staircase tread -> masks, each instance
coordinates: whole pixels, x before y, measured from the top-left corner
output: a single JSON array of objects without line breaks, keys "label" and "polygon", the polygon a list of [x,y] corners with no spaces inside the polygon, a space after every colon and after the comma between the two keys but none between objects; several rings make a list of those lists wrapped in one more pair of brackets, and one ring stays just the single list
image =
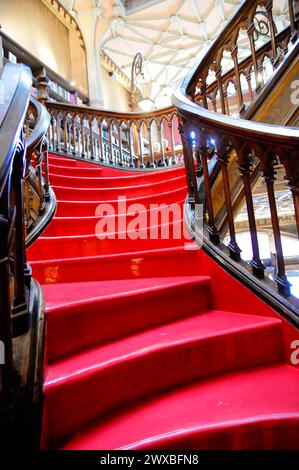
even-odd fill
[{"label": "staircase tread", "polygon": [[[104,202],[105,204],[114,202],[118,203],[120,199],[111,199],[103,201],[102,199],[94,200],[79,200],[69,199],[71,200],[60,199],[58,195],[57,200],[57,204],[61,203],[74,204],[80,204],[84,205],[91,204],[99,204]],[[167,191],[163,192],[155,192],[154,196],[157,197],[165,196],[165,197],[169,196],[173,196],[173,194],[182,192],[182,191],[186,192],[186,188],[184,184],[184,186]],[[151,202],[155,203],[155,201],[152,194],[149,194],[142,196],[126,197],[126,201],[129,202],[136,201],[140,204],[140,201],[145,201],[150,199]],[[64,188],[67,190],[70,188]]]},{"label": "staircase tread", "polygon": [[209,429],[234,426],[241,423],[256,422],[279,419],[299,419],[298,407],[299,403],[299,377],[298,370],[285,364],[276,364],[221,376],[170,391],[140,402],[131,407],[109,416],[106,420],[96,421],[76,434],[63,445],[63,449],[132,449],[165,445],[168,442],[193,433],[205,432]]},{"label": "staircase tread", "polygon": [[44,291],[47,302],[46,310],[48,314],[64,307],[70,308],[73,305],[88,303],[95,301],[108,300],[114,298],[122,298],[139,294],[154,292],[185,285],[204,283],[208,283],[210,279],[208,276],[182,276],[174,277],[169,277],[142,278],[134,279],[134,283],[131,279],[125,279],[110,281],[93,281],[52,284],[43,284],[42,287]]},{"label": "staircase tread", "polygon": [[30,265],[35,266],[53,264],[74,264],[81,263],[92,262],[111,259],[124,258],[132,258],[135,256],[139,258],[142,256],[147,256],[154,255],[167,256],[170,254],[174,255],[177,253],[190,253],[190,251],[199,250],[198,245],[192,242],[188,247],[184,246],[179,246],[169,247],[157,249],[142,250],[138,251],[124,252],[105,254],[88,256],[84,256],[67,258],[57,258],[42,260],[34,260],[30,261]]},{"label": "staircase tread", "polygon": [[215,310],[210,310],[199,314],[141,332],[134,335],[113,341],[103,345],[102,344],[62,359],[49,365],[45,383],[45,389],[71,379],[80,379],[82,373],[92,373],[100,369],[147,354],[167,347],[189,342],[207,339],[215,336],[237,333],[250,329],[257,329],[275,326],[280,327],[281,321],[275,318],[241,314],[237,313]]}]

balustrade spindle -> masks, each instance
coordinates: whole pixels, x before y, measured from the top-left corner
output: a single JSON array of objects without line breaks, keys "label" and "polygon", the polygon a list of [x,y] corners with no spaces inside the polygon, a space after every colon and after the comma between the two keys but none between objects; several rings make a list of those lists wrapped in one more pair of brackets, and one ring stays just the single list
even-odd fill
[{"label": "balustrade spindle", "polygon": [[53,112],[52,111],[51,118],[51,150],[55,151],[55,117]]},{"label": "balustrade spindle", "polygon": [[238,103],[239,113],[243,112],[244,108],[245,108],[242,90],[241,83],[239,68],[238,61],[238,48],[239,47],[235,46],[231,53],[234,64],[235,75],[236,81],[236,88]]},{"label": "balustrade spindle", "polygon": [[183,123],[182,125],[179,125],[179,130],[183,147],[184,155],[184,160],[185,168],[188,193],[187,199],[189,204],[194,208],[195,203],[194,190],[194,180],[195,178],[195,186],[197,186],[196,178],[197,177],[193,178],[192,172],[192,168],[189,161],[191,155],[192,160],[193,158],[189,151],[188,150],[188,144],[189,146],[188,140],[185,136]]},{"label": "balustrade spindle", "polygon": [[216,102],[217,104],[216,98],[216,94],[214,98],[213,96],[212,103],[213,110],[216,114],[217,112],[217,106]]},{"label": "balustrade spindle", "polygon": [[275,182],[274,173],[273,160],[268,162],[268,168],[265,169],[263,175],[265,180],[267,191],[268,197],[271,216],[271,220],[273,231],[274,240],[276,252],[277,270],[277,274],[275,278],[279,291],[282,295],[286,296],[290,296],[290,288],[291,286],[287,279],[281,239],[281,235],[280,231],[279,220],[277,210],[274,189],[274,180]]},{"label": "balustrade spindle", "polygon": [[68,149],[67,145],[68,139],[67,119],[67,115],[65,112],[63,116],[62,116],[63,134],[63,141],[64,151],[67,155],[68,153]]},{"label": "balustrade spindle", "polygon": [[114,156],[113,139],[113,121],[109,126],[109,132],[110,148],[110,152],[109,163],[112,164],[114,163]]},{"label": "balustrade spindle", "polygon": [[130,168],[134,168],[135,167],[133,153],[133,144],[132,133],[132,129],[130,126],[128,134],[129,146],[129,151],[130,155],[129,160],[129,164]]},{"label": "balustrade spindle", "polygon": [[143,145],[142,129],[141,124],[139,124],[138,131],[139,148],[140,154],[139,159],[140,159],[139,163],[139,167],[141,168],[145,168],[144,160]]},{"label": "balustrade spindle", "polygon": [[246,78],[248,86],[249,97],[251,102],[252,102],[254,98],[253,93],[251,81],[251,78],[250,69],[248,73],[246,76]]},{"label": "balustrade spindle", "polygon": [[150,160],[149,167],[151,168],[155,168],[156,166],[154,153],[153,149],[153,145],[152,128],[152,123],[148,126],[147,130],[149,138],[149,144],[150,156]]},{"label": "balustrade spindle", "polygon": [[85,140],[84,123],[84,116],[81,115],[80,118],[80,122],[81,126],[80,130],[81,134],[81,151],[80,153],[82,158],[85,158]]},{"label": "balustrade spindle", "polygon": [[89,137],[90,149],[90,159],[93,160],[95,159],[95,150],[94,145],[95,145],[94,141],[93,130],[93,118],[91,117],[89,117],[88,121],[89,129],[89,133],[90,139]]},{"label": "balustrade spindle", "polygon": [[237,143],[234,143],[239,163],[239,167],[243,181],[244,190],[247,209],[248,219],[249,224],[252,248],[253,256],[250,262],[253,272],[256,276],[260,278],[264,277],[264,270],[265,268],[260,258],[259,245],[257,233],[256,221],[255,217],[252,193],[250,177],[251,177],[251,170],[250,153],[244,149],[240,149]]},{"label": "balustrade spindle", "polygon": [[56,145],[56,149],[59,153],[61,150],[60,133],[60,115],[58,112],[56,115],[56,135],[57,141]]},{"label": "balustrade spindle", "polygon": [[100,119],[98,120],[99,136],[99,157],[101,162],[103,162],[105,159],[105,154],[103,146],[103,132],[102,123],[102,119]]},{"label": "balustrade spindle", "polygon": [[227,212],[229,229],[230,237],[229,245],[228,246],[231,258],[237,261],[240,259],[240,255],[241,251],[237,243],[236,238],[234,219],[232,204],[231,192],[228,173],[228,166],[229,162],[230,150],[227,143],[222,143],[218,144],[217,155],[217,159],[220,164],[222,174],[224,191],[226,208]]},{"label": "balustrade spindle", "polygon": [[217,72],[216,70],[216,77],[218,86],[219,94],[220,94],[221,110],[222,114],[226,115],[227,114],[226,109],[227,111],[227,106],[226,106],[223,88],[222,79],[222,73],[221,68],[218,68]]},{"label": "balustrade spindle", "polygon": [[254,36],[254,24],[252,23],[249,28],[247,32],[249,38],[251,53],[252,61],[254,72],[256,84],[256,90],[257,92],[260,88],[258,66],[256,54]]},{"label": "balustrade spindle", "polygon": [[68,123],[68,155],[72,155],[72,116],[69,116]]},{"label": "balustrade spindle", "polygon": [[204,178],[204,183],[205,197],[206,207],[208,214],[208,219],[207,230],[211,241],[216,244],[220,243],[220,237],[219,232],[216,226],[215,220],[213,203],[209,172],[208,165],[208,150],[206,144],[206,140],[204,136],[200,136],[200,140],[199,149],[201,156],[202,167]]},{"label": "balustrade spindle", "polygon": [[72,123],[73,141],[73,149],[72,154],[75,156],[79,155],[79,142],[78,144],[79,137],[76,124],[76,116],[74,116],[73,119]]},{"label": "balustrade spindle", "polygon": [[119,144],[119,165],[122,166],[124,165],[123,156],[122,136],[122,123],[119,123],[118,126]]},{"label": "balustrade spindle", "polygon": [[175,145],[174,132],[174,128],[173,121],[174,117],[173,117],[170,122],[169,127],[170,127],[171,139],[171,143],[172,153],[171,164],[174,165],[176,164],[176,158]]},{"label": "balustrade spindle", "polygon": [[165,153],[163,141],[163,122],[161,122],[158,127],[158,131],[160,143],[161,153],[161,158],[160,165],[161,167],[165,167],[166,165],[165,157]]}]

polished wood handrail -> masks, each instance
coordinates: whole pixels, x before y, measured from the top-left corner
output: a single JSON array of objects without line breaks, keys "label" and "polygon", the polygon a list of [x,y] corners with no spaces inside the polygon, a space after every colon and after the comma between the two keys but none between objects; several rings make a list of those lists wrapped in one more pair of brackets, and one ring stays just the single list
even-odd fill
[{"label": "polished wood handrail", "polygon": [[48,131],[50,124],[50,116],[45,107],[37,100],[31,96],[27,111],[25,124],[26,144],[26,166],[24,182],[25,215],[26,237],[26,246],[34,240],[41,230],[48,222],[55,207],[54,196],[51,192],[49,178],[48,149]]},{"label": "polished wood handrail", "polygon": [[85,158],[103,163],[131,168],[148,168],[167,167],[171,165],[182,163],[182,151],[179,134],[177,128],[177,117],[175,107],[170,107],[145,113],[140,112],[126,113],[89,108],[46,101],[46,105],[51,117],[51,125],[49,131],[49,141],[51,150],[74,157]]},{"label": "polished wood handrail", "polygon": [[5,66],[1,79],[1,89],[2,93],[0,106],[1,112],[0,143],[1,152],[0,167],[0,283],[0,338],[5,347],[5,363],[0,372],[0,400],[7,404],[11,400],[13,369],[13,346],[12,342],[14,326],[21,329],[28,324],[28,313],[27,294],[28,278],[26,278],[25,235],[23,200],[23,183],[25,167],[25,150],[26,146],[23,129],[30,93],[32,79],[30,70],[26,67],[19,65],[9,65]]},{"label": "polished wood handrail", "polygon": [[[207,245],[216,246],[225,253],[223,241],[227,234],[229,239],[227,251],[233,263],[242,265],[239,246],[236,239],[235,215],[232,193],[231,175],[228,170],[231,159],[235,156],[247,210],[253,256],[250,263],[254,279],[263,279],[265,267],[261,261],[256,219],[253,202],[253,173],[257,172],[264,179],[268,197],[276,254],[275,279],[279,294],[287,298],[287,306],[299,316],[299,303],[290,293],[290,286],[286,273],[274,187],[276,168],[278,162],[284,167],[288,185],[293,197],[295,218],[299,234],[299,129],[254,122],[231,117],[224,91],[224,82],[229,77],[222,71],[221,62],[224,51],[229,51],[235,64],[234,75],[239,114],[245,111],[244,102],[240,80],[240,68],[236,59],[238,34],[241,29],[246,30],[251,44],[251,61],[256,78],[257,92],[262,88],[257,79],[258,67],[254,36],[256,15],[262,10],[263,17],[268,33],[267,44],[262,47],[271,51],[271,63],[274,69],[289,54],[298,46],[298,12],[292,9],[289,13],[291,20],[284,44],[284,54],[280,51],[282,33],[277,34],[273,12],[273,1],[251,0],[243,3],[204,57],[194,66],[178,89],[173,93],[173,103],[178,110],[180,131],[183,143],[188,190],[188,199],[191,210],[196,212],[196,204],[201,203],[195,160],[201,164],[204,186],[205,217],[204,222],[204,240]],[[215,201],[213,197],[213,183],[208,168],[212,154],[216,160],[221,177],[226,217],[226,232],[221,232],[215,216]],[[208,106],[208,94],[207,79],[211,69],[215,72],[217,79],[217,86],[220,91],[220,108]],[[190,228],[196,233],[199,229],[191,223]],[[243,278],[250,278],[247,272]],[[271,83],[268,87],[268,93],[271,89]],[[294,8],[291,1],[289,7]]]},{"label": "polished wood handrail", "polygon": [[[43,218],[48,220],[51,214],[46,205],[50,200],[50,191],[47,166],[47,133],[50,122],[50,116],[44,107],[36,100],[30,96],[32,84],[32,77],[30,69],[24,65],[8,64],[4,68],[0,83],[0,244],[0,341],[4,344],[5,352],[5,363],[0,370],[0,412],[5,407],[9,407],[13,404],[12,400],[18,386],[14,378],[16,365],[14,355],[13,338],[19,337],[31,329],[33,323],[31,314],[35,304],[37,290],[35,281],[31,279],[31,269],[27,263],[25,247],[27,238],[32,236],[32,231],[38,225],[40,230],[45,221],[40,222]],[[34,217],[35,208],[33,202],[35,198],[37,202],[36,217]]]}]

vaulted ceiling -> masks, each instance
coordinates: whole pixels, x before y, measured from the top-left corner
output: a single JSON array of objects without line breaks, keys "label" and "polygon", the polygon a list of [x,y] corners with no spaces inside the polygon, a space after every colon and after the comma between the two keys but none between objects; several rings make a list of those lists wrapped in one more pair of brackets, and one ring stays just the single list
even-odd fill
[{"label": "vaulted ceiling", "polygon": [[[123,71],[130,78],[133,59],[136,53],[140,52],[143,57],[143,77],[139,76],[137,84],[145,97],[150,98],[154,106],[158,108],[168,105],[173,88],[178,85],[198,58],[204,54],[238,6],[244,0],[125,0],[64,0],[64,5],[73,12],[92,9],[98,17],[104,21],[109,21],[109,26],[99,46]],[[288,0],[274,0],[275,12],[283,25]],[[248,47],[247,42],[244,46],[244,55]]]}]

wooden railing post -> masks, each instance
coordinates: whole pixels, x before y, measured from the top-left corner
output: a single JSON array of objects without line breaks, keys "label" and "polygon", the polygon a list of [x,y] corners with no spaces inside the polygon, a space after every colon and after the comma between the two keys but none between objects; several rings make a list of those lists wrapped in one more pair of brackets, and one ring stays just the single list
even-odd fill
[{"label": "wooden railing post", "polygon": [[43,106],[45,103],[49,98],[49,81],[46,74],[46,70],[44,68],[41,73],[37,78],[38,99],[38,100]]},{"label": "wooden railing post", "polygon": [[230,185],[227,167],[228,167],[230,156],[230,147],[225,139],[218,137],[217,150],[217,159],[220,164],[222,174],[225,199],[225,203],[228,217],[228,223],[229,227],[230,239],[228,247],[230,254],[231,258],[237,261],[240,260],[240,255],[241,251],[237,243],[236,238],[234,219],[232,204],[232,201]]},{"label": "wooden railing post", "polygon": [[260,258],[259,244],[258,239],[256,222],[252,195],[251,180],[252,169],[251,160],[251,154],[246,144],[239,143],[234,139],[233,145],[237,155],[239,166],[240,171],[243,181],[244,190],[250,231],[252,250],[253,256],[250,262],[253,272],[257,277],[262,278],[264,277],[264,273],[265,267],[262,262]]},{"label": "wooden railing post", "polygon": [[236,44],[231,53],[234,63],[235,74],[236,80],[236,87],[238,103],[239,113],[241,114],[244,110],[245,106],[243,96],[241,84],[239,68],[238,63],[238,48]]},{"label": "wooden railing post", "polygon": [[141,123],[139,123],[138,130],[139,149],[139,154],[140,152],[139,159],[139,167],[141,168],[145,168],[144,160],[143,149],[143,143],[142,132],[142,128]]},{"label": "wooden railing post", "polygon": [[205,209],[207,210],[208,216],[207,230],[211,241],[217,245],[220,241],[220,237],[218,229],[216,225],[215,220],[212,193],[208,164],[209,153],[212,154],[209,150],[207,144],[207,135],[206,130],[202,128],[200,132],[199,139],[199,151],[201,156],[201,160],[203,176],[204,180],[205,202]]},{"label": "wooden railing post", "polygon": [[286,274],[285,267],[279,222],[274,189],[275,173],[274,167],[275,155],[270,151],[264,148],[262,150],[263,154],[263,158],[261,158],[263,175],[266,185],[270,210],[276,254],[277,268],[277,274],[275,279],[279,292],[286,297],[290,295],[290,289],[291,285],[288,280]]}]

